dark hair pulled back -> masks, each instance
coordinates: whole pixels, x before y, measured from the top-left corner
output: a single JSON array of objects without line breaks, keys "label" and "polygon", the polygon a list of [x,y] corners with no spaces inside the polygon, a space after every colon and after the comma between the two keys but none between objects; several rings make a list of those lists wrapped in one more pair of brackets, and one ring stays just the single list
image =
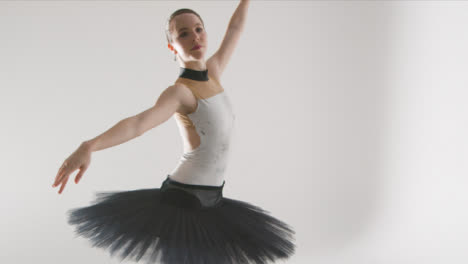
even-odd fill
[{"label": "dark hair pulled back", "polygon": [[170,30],[170,24],[173,18],[178,15],[186,13],[191,13],[197,16],[200,20],[204,28],[204,23],[202,19],[198,13],[191,9],[185,8],[181,8],[183,9],[179,9],[172,13],[166,22],[165,30],[167,41],[170,43],[172,43],[171,31]]}]

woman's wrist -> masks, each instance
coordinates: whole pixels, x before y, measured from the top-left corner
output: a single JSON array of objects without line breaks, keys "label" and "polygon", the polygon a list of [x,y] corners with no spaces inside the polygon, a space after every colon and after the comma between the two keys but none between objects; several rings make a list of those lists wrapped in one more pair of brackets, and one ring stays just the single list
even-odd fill
[{"label": "woman's wrist", "polygon": [[89,140],[87,141],[85,141],[81,143],[80,147],[86,149],[88,151],[92,152],[94,151],[93,146],[94,148],[94,144],[93,141]]}]

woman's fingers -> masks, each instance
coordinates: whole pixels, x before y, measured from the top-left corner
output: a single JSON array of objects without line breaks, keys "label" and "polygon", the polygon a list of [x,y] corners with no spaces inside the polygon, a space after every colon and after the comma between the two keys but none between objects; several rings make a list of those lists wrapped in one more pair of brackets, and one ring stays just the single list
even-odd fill
[{"label": "woman's fingers", "polygon": [[66,160],[59,169],[59,170],[55,178],[53,186],[57,185],[58,181],[58,179],[61,177],[59,176],[63,173],[65,166],[66,168],[67,162]]},{"label": "woman's fingers", "polygon": [[61,175],[63,171],[64,170],[60,169],[55,178],[54,182],[52,186],[55,187],[59,181],[60,175]]},{"label": "woman's fingers", "polygon": [[54,182],[53,187],[56,187],[62,180],[65,176],[69,175],[72,171],[70,171],[71,167],[69,166],[67,161],[65,161],[57,174],[56,178]]},{"label": "woman's fingers", "polygon": [[60,191],[59,189],[59,194],[62,193],[67,183],[70,176],[75,170],[80,169],[79,173],[75,176],[75,183],[78,183],[82,177],[84,173],[89,166],[91,156],[91,152],[89,148],[88,149],[86,145],[82,145],[67,158],[59,169],[52,187],[55,187],[61,184]]},{"label": "woman's fingers", "polygon": [[88,167],[81,167],[79,173],[76,175],[75,180],[76,185],[79,182],[87,168]]},{"label": "woman's fingers", "polygon": [[66,185],[69,178],[68,175],[64,178],[64,179],[61,187],[58,193],[61,194],[63,191]]},{"label": "woman's fingers", "polygon": [[59,183],[61,180],[62,176],[63,176],[65,171],[63,167],[62,167],[57,174],[55,180],[53,184],[53,187],[56,187]]}]

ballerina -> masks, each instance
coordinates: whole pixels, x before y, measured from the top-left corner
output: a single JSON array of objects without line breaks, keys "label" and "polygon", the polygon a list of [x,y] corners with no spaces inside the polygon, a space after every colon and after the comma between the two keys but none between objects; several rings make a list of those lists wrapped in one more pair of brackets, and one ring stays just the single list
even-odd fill
[{"label": "ballerina", "polygon": [[118,254],[120,259],[144,260],[148,263],[169,263],[218,264],[261,263],[289,258],[295,251],[294,237],[295,231],[286,223],[274,217],[266,210],[247,202],[224,197],[222,193],[225,182],[224,175],[227,165],[231,134],[235,119],[230,98],[221,85],[220,78],[231,56],[243,30],[250,1],[241,0],[231,19],[223,40],[218,50],[206,62],[204,58],[207,45],[207,35],[203,21],[196,11],[185,8],[176,11],[167,19],[166,34],[169,49],[179,61],[180,71],[175,83],[162,92],[154,106],[134,116],[122,120],[107,131],[92,139],[84,142],[64,161],[55,178],[53,187],[61,186],[58,193],[62,193],[70,176],[75,170],[79,170],[75,178],[75,184],[81,180],[90,163],[92,152],[115,146],[139,136],[175,116],[184,144],[184,152],[177,166],[167,175],[160,188],[154,188],[97,193],[92,205],[67,210],[69,224],[76,226],[76,233],[89,239],[94,247],[105,249],[113,256]]}]

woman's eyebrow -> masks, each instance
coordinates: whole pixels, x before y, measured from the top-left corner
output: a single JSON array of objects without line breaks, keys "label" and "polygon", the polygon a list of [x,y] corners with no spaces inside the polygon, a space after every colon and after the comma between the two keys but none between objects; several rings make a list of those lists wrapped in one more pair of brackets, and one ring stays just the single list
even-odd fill
[{"label": "woman's eyebrow", "polygon": [[[186,27],[182,28],[181,27],[178,31],[178,32],[185,29],[189,29]],[[202,24],[199,23],[195,24],[196,27],[196,25],[200,25]]]}]

